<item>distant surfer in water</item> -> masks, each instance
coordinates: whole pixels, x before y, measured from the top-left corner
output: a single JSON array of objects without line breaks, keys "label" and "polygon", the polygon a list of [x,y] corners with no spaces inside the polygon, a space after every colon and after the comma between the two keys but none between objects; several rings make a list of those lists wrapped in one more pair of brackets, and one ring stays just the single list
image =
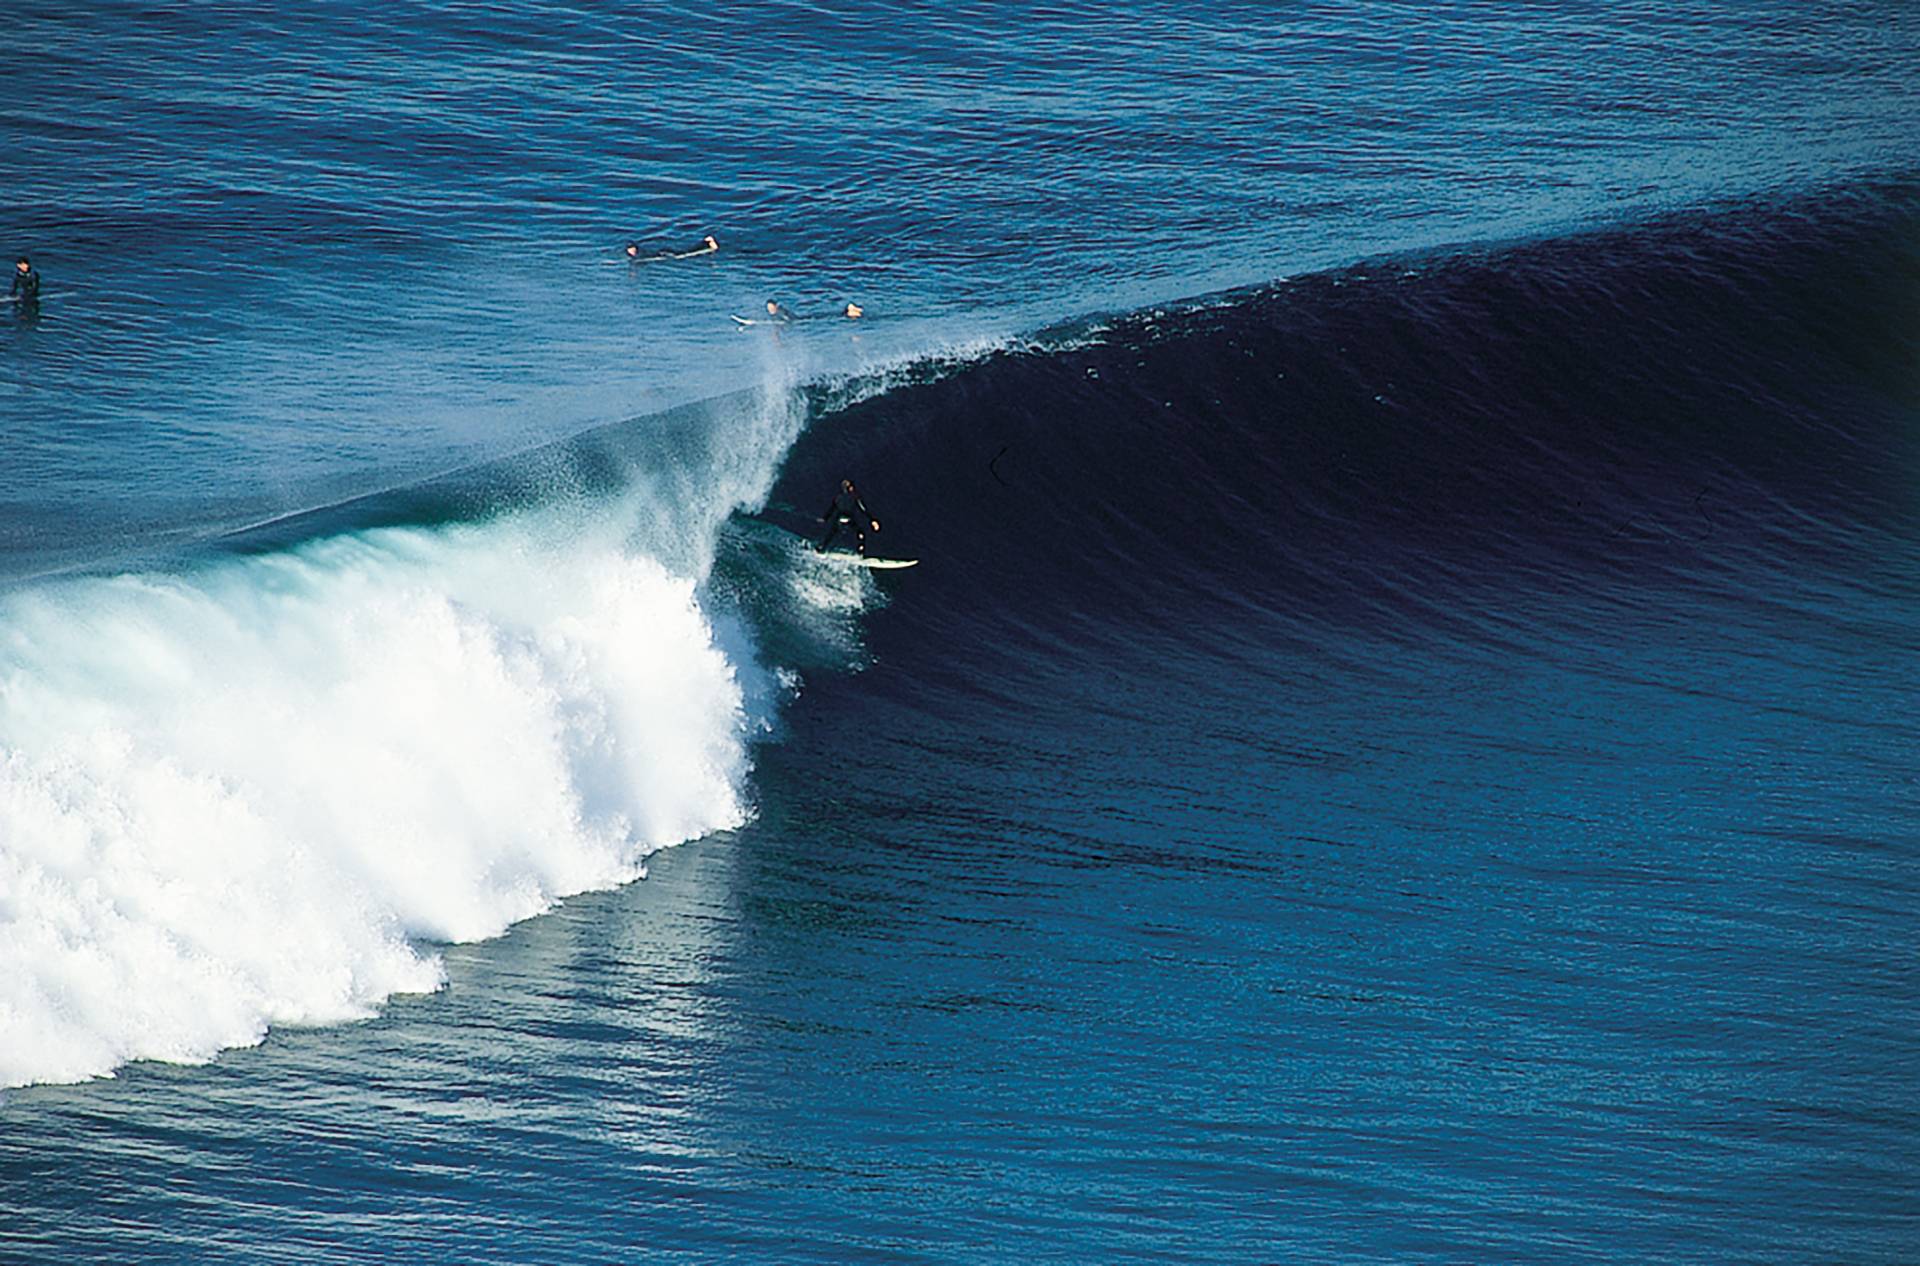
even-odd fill
[{"label": "distant surfer in water", "polygon": [[32,306],[38,302],[41,280],[39,274],[34,270],[28,257],[23,256],[18,259],[9,290],[9,299],[24,307]]},{"label": "distant surfer in water", "polygon": [[[765,301],[765,316],[756,320],[734,315],[729,318],[741,326],[772,325],[786,325],[798,322],[816,322],[831,318],[819,313],[795,314],[773,298]],[[860,319],[864,314],[864,309],[853,303],[847,303],[836,316],[850,320]]]},{"label": "distant surfer in water", "polygon": [[831,525],[826,537],[815,547],[817,552],[825,552],[844,528],[850,527],[855,536],[858,553],[865,557],[865,537],[868,527],[877,534],[881,529],[880,521],[873,517],[858,494],[851,478],[841,480],[840,490],[821,517]]},{"label": "distant surfer in water", "polygon": [[700,245],[687,251],[661,251],[648,255],[643,255],[637,242],[628,242],[623,250],[629,263],[640,263],[667,260],[685,259],[716,252],[720,247],[714,236],[710,234],[703,237]]}]

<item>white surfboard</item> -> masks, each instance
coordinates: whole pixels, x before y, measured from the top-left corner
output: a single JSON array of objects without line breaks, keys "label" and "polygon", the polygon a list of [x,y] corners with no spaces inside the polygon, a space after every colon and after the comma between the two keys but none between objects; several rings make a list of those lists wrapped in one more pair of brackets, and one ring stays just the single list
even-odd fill
[{"label": "white surfboard", "polygon": [[628,256],[623,253],[610,262],[630,266],[658,262],[670,262],[700,257],[716,253],[717,248],[700,248],[691,251],[679,252],[662,251],[634,256]]},{"label": "white surfboard", "polygon": [[920,560],[914,559],[897,559],[866,556],[839,550],[832,550],[819,554],[823,559],[834,562],[877,570],[901,569],[916,566]]}]

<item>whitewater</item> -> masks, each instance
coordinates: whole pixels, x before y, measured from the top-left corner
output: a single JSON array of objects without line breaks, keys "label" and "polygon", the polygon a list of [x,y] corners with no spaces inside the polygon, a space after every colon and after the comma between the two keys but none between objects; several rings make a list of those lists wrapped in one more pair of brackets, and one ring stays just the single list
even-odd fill
[{"label": "whitewater", "polygon": [[[656,459],[609,496],[546,489],[544,504],[471,522],[333,534],[285,550],[208,558],[176,570],[47,580],[0,596],[0,960],[11,965],[0,987],[0,1084],[96,1077],[131,1059],[203,1060],[285,1023],[318,1024],[363,1017],[391,994],[435,989],[444,978],[431,944],[487,938],[567,896],[639,878],[648,852],[747,820],[749,744],[769,728],[783,685],[758,664],[745,624],[713,609],[702,592],[719,529],[733,511],[757,507],[804,412],[794,390],[764,390],[712,411],[697,443],[640,445]],[[655,440],[690,440],[684,427]]]}]

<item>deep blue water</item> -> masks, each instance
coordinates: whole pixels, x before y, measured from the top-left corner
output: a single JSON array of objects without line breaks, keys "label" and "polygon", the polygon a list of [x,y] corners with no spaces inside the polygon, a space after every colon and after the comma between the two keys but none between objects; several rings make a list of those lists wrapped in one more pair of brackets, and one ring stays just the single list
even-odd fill
[{"label": "deep blue water", "polygon": [[[1920,21],[1896,5],[1127,5],[404,8],[53,6],[15,17],[0,63],[0,243],[34,253],[47,298],[0,325],[0,1262],[1188,1261],[1907,1262],[1920,1238],[1920,131]],[[879,577],[811,557],[794,539],[851,473],[913,571]],[[813,314],[857,298],[870,318],[735,330],[768,295]],[[713,231],[718,254],[632,268],[619,245],[686,246]]]}]

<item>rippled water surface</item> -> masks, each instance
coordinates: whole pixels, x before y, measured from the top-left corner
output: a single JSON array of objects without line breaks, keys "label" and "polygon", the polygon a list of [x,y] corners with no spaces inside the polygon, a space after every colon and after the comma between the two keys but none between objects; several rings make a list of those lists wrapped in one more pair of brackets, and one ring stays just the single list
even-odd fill
[{"label": "rippled water surface", "polygon": [[[1920,853],[1920,634],[1920,29],[1908,5],[1187,5],[42,6],[13,14],[0,61],[0,244],[33,253],[46,297],[0,322],[0,1262],[1907,1261],[1920,1215]],[[870,575],[802,547],[848,474],[911,571]],[[619,247],[682,248],[714,232],[717,254],[629,266]],[[813,321],[739,329],[770,295]]]}]

